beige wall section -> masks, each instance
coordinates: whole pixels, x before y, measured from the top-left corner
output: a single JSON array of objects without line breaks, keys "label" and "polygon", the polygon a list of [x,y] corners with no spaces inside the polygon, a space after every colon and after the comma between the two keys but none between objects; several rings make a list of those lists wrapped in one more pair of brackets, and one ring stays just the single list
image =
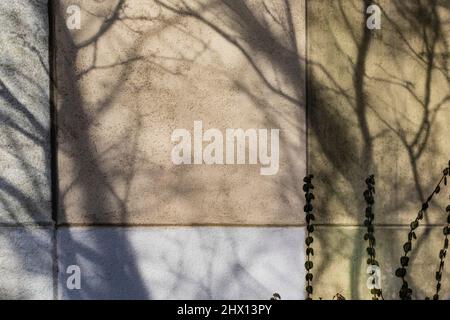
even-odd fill
[{"label": "beige wall section", "polygon": [[[335,294],[339,293],[347,299],[371,299],[372,297],[367,286],[367,259],[366,246],[363,242],[363,237],[366,231],[361,227],[322,227],[317,229],[317,236],[322,240],[319,245],[315,246],[315,256],[314,260],[316,267],[314,274],[314,298],[332,299]],[[413,299],[422,299],[428,297],[432,298],[436,287],[435,274],[439,266],[439,259],[438,255],[444,244],[444,238],[441,227],[422,227],[417,230],[417,235],[419,239],[419,245],[415,246],[408,268],[408,275],[406,279],[413,290]],[[377,258],[380,264],[381,284],[384,298],[398,300],[398,295],[402,282],[394,274],[400,263],[400,258],[403,254],[402,245],[407,239],[408,229],[404,227],[387,227],[376,230],[377,250]],[[442,288],[440,294],[440,299],[450,299],[450,272],[449,268],[444,267],[442,278]]]},{"label": "beige wall section", "polygon": [[[309,95],[309,170],[317,176],[315,183],[316,222],[325,226],[319,227],[314,235],[314,280],[315,298],[331,299],[338,291],[348,299],[371,299],[366,283],[367,254],[363,226],[365,203],[362,195],[365,188],[365,178],[372,173],[376,175],[375,231],[377,258],[381,264],[382,282],[385,298],[396,299],[402,282],[393,275],[400,264],[403,244],[407,239],[409,223],[415,218],[422,202],[434,189],[450,157],[449,131],[450,115],[448,58],[450,57],[447,44],[450,39],[450,8],[446,1],[387,0],[377,1],[382,8],[381,29],[371,32],[365,26],[364,1],[330,0],[312,0],[307,2],[308,23]],[[439,251],[443,243],[442,225],[446,222],[445,208],[448,204],[449,189],[445,189],[434,201],[422,224],[435,225],[418,232],[418,241],[413,243],[413,258],[407,279],[414,291],[414,297],[422,299],[433,294]],[[448,297],[448,269],[443,277],[443,297]]]},{"label": "beige wall section", "polygon": [[[450,28],[449,22],[450,8],[444,1],[437,1],[435,7],[426,1],[378,1],[382,8],[381,29],[370,33],[365,26],[363,1],[308,0],[308,56],[311,62],[310,122],[311,134],[309,152],[311,171],[319,177],[317,195],[320,206],[318,218],[321,223],[359,224],[363,222],[362,210],[364,205],[362,195],[365,177],[372,173],[377,177],[377,207],[376,224],[398,224],[409,223],[417,212],[423,199],[431,193],[450,157],[449,131],[450,109],[450,74],[448,67]],[[444,223],[443,211],[447,197],[442,195],[425,219],[425,223]],[[433,17],[431,23],[421,18],[426,15]]]},{"label": "beige wall section", "polygon": [[[303,224],[301,180],[305,173],[304,69],[301,57],[305,54],[304,1],[268,1],[264,7],[257,1],[146,1],[142,0],[110,1],[67,1],[57,4],[56,28],[58,101],[60,205],[59,221],[65,223],[208,224],[253,224],[272,225]],[[194,120],[202,120],[204,129],[255,128],[280,128],[280,169],[277,175],[263,177],[259,172],[260,165],[174,166],[171,161],[171,134],[174,129],[185,128],[192,132]],[[65,25],[67,5],[78,5],[81,9],[81,30],[68,31]]]}]

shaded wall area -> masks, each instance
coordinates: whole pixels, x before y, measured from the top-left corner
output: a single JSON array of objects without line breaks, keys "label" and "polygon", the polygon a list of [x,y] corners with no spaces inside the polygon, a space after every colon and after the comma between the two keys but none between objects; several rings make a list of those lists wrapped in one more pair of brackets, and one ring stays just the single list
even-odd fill
[{"label": "shaded wall area", "polygon": [[[82,271],[81,290],[70,290],[65,286],[68,275],[61,271],[59,278],[59,299],[207,299],[255,299],[268,300],[274,292],[281,292],[283,299],[303,299],[303,275],[297,268],[305,262],[301,254],[304,235],[302,228],[276,228],[168,227],[89,227],[64,227],[59,229],[58,238],[60,256],[58,261],[60,269],[64,270],[74,262],[69,252],[77,252],[77,262]],[[129,274],[111,253],[122,256],[121,261],[131,263],[140,271],[140,286],[136,284],[137,279]],[[127,240],[134,253],[134,259],[130,260],[127,252],[121,251],[124,236]],[[99,253],[97,245],[98,241],[102,241],[106,244]],[[146,289],[143,293],[141,286]]]},{"label": "shaded wall area", "polygon": [[[321,249],[317,253],[321,260],[317,271],[317,295],[329,298],[338,292],[350,298],[370,298],[366,284],[366,245],[363,241],[365,204],[362,194],[365,188],[365,178],[372,173],[376,175],[376,194],[375,231],[379,261],[383,264],[382,273],[387,298],[398,298],[401,281],[393,275],[399,264],[403,244],[407,239],[409,223],[414,220],[421,205],[433,190],[450,158],[450,147],[448,143],[450,111],[449,53],[448,42],[450,38],[450,10],[446,1],[314,1],[308,1],[308,63],[309,76],[308,104],[309,116],[309,170],[317,176],[317,223],[321,225],[316,235]],[[422,298],[434,294],[435,274],[439,265],[439,252],[443,239],[439,241],[446,218],[445,208],[448,204],[448,189],[436,198],[424,219],[418,242],[413,247],[410,284],[415,289],[415,297]],[[381,30],[370,31],[366,26],[367,6],[377,3],[381,9]]]},{"label": "shaded wall area", "polygon": [[[57,108],[57,144],[59,189],[57,222],[58,280],[58,298],[195,299],[267,299],[277,290],[287,299],[303,298],[303,273],[299,267],[303,264],[303,242],[301,180],[305,173],[305,69],[299,53],[305,50],[304,5],[296,1],[275,1],[262,8],[254,1],[155,1],[129,0],[99,1],[54,1],[55,51],[55,100]],[[171,160],[171,131],[180,128],[193,129],[194,120],[202,120],[205,129],[216,128],[224,132],[228,128],[280,129],[280,170],[276,176],[260,176],[259,165],[175,166]],[[81,290],[68,290],[65,284],[69,276],[65,271],[71,264],[80,266],[82,277]],[[68,30],[66,23],[68,5],[77,5],[81,10],[81,30]]]},{"label": "shaded wall area", "polygon": [[51,214],[50,118],[49,93],[48,32],[47,0],[22,1],[1,1],[0,6],[0,41],[1,45],[0,64],[0,275],[0,299],[50,299],[54,296],[53,267],[53,232]]},{"label": "shaded wall area", "polygon": [[31,3],[27,1],[9,2],[1,3],[0,12],[0,19],[4,26],[0,34],[2,44],[2,52],[0,59],[0,162],[1,169],[0,178],[0,223],[20,223],[30,222],[47,223],[51,221],[50,164],[50,117],[49,94],[48,30],[47,1],[36,1]]},{"label": "shaded wall area", "polygon": [[[53,1],[55,103],[57,108],[57,172],[59,189],[55,231],[52,226],[50,197],[49,114],[48,24],[46,1],[22,1],[0,5],[0,18],[8,26],[0,35],[7,45],[0,59],[1,142],[0,149],[0,239],[1,297],[22,298],[264,298],[277,290],[283,298],[303,298],[303,205],[301,185],[306,169],[315,174],[316,213],[314,298],[330,299],[338,292],[352,299],[370,298],[367,287],[363,193],[365,176],[375,173],[377,181],[375,232],[385,298],[396,298],[401,282],[394,275],[410,223],[423,201],[433,189],[450,155],[448,141],[449,99],[448,48],[450,9],[445,0],[377,1],[382,10],[382,30],[370,31],[365,26],[365,10],[373,1],[316,0],[304,1],[180,0]],[[281,128],[280,171],[276,176],[259,176],[259,166],[174,166],[170,161],[171,133],[175,128],[192,128],[194,120],[202,120],[205,128]],[[416,235],[408,278],[416,299],[433,295],[448,190],[434,201]],[[66,29],[67,7],[71,3],[81,8],[81,30]],[[67,289],[67,267],[75,264],[81,267],[81,291]],[[449,271],[444,272],[443,297],[448,297]]]},{"label": "shaded wall area", "polygon": [[[290,83],[304,79],[303,73],[289,72],[301,64],[291,52],[294,41],[304,38],[302,14],[282,21],[276,17],[289,13],[290,7],[281,2],[259,13],[251,2],[206,2],[187,14],[181,11],[187,3],[132,1],[79,1],[82,12],[82,29],[71,33],[66,26],[68,2],[23,0],[1,2],[0,19],[6,27],[0,33],[5,48],[1,55],[0,218],[0,298],[23,299],[123,298],[127,299],[180,298],[267,299],[277,290],[286,298],[303,298],[303,278],[296,266],[303,264],[303,228],[220,227],[222,225],[271,224],[301,224],[297,211],[301,206],[296,175],[304,176],[304,152],[298,162],[298,151],[305,148],[304,110],[297,107],[303,103],[303,87],[298,88]],[[170,167],[170,134],[172,129],[192,126],[194,120],[203,120],[207,127],[278,128],[282,130],[282,168],[279,175],[265,179],[259,176],[259,166],[183,170]],[[52,163],[50,153],[50,100],[57,106],[57,141],[52,147],[58,163]],[[134,230],[135,224],[218,224],[212,229],[199,227],[173,228],[145,226]],[[68,289],[67,284],[73,264],[80,267],[81,289]],[[227,14],[219,29],[212,23],[223,11]],[[274,59],[281,54],[286,58],[279,62]],[[51,201],[51,183],[56,193]],[[273,108],[276,103],[286,114]],[[90,225],[85,228],[76,228],[77,224]],[[104,223],[116,226],[104,229]],[[205,14],[204,19],[193,12]]]},{"label": "shaded wall area", "polygon": [[[262,7],[251,1],[209,1],[61,1],[56,22],[58,106],[59,223],[76,223],[178,225],[200,224],[217,225],[301,225],[303,221],[298,214],[302,208],[300,181],[305,172],[305,143],[304,68],[299,57],[304,48],[304,21],[300,2],[274,1],[267,7]],[[171,134],[175,129],[184,128],[192,132],[195,120],[203,121],[204,130],[215,127],[223,132],[228,128],[280,129],[280,171],[274,176],[260,176],[259,165],[174,165],[171,160],[172,147]],[[65,25],[66,9],[69,4],[81,7],[82,29],[69,32]]]}]

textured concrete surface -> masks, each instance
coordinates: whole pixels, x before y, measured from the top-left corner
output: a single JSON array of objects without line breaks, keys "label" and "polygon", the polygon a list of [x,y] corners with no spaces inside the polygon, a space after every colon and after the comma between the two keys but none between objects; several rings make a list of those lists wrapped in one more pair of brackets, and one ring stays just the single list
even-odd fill
[{"label": "textured concrete surface", "polygon": [[[57,72],[59,92],[58,96],[60,204],[59,221],[67,223],[160,224],[225,224],[254,225],[301,224],[301,180],[305,173],[304,65],[300,57],[304,55],[304,14],[303,1],[272,1],[266,9],[253,1],[187,1],[185,8],[182,1],[84,1],[60,1],[57,5]],[[201,120],[205,129],[216,128],[224,132],[226,128],[280,128],[280,171],[274,176],[260,176],[260,165],[173,165],[170,152],[175,145],[171,140],[172,130],[184,128],[192,132],[195,120]],[[66,8],[70,3],[81,7],[81,29],[69,32],[65,26]]]},{"label": "textured concrete surface", "polygon": [[[375,223],[382,224],[409,224],[425,199],[433,190],[450,158],[449,130],[450,110],[450,79],[447,65],[449,54],[447,44],[450,37],[450,26],[444,22],[450,15],[450,10],[445,1],[432,2],[408,1],[377,1],[382,7],[381,29],[372,32],[367,29],[362,1],[308,0],[308,56],[310,60],[310,143],[309,147],[310,169],[318,178],[316,190],[320,213],[319,222],[330,224],[362,224],[364,179],[370,174],[375,174],[377,179],[377,199],[379,212]],[[432,212],[425,218],[425,223],[443,223],[437,210]],[[435,204],[439,210],[445,208],[447,197],[442,195]]]},{"label": "textured concrete surface", "polygon": [[52,241],[52,229],[35,227],[0,227],[0,299],[53,299],[53,263],[52,254],[53,250]]},{"label": "textured concrete surface", "polygon": [[2,45],[2,52],[0,56],[0,223],[45,222],[50,221],[51,213],[50,194],[49,131],[50,118],[49,99],[48,46],[48,28],[47,1],[1,1],[0,6],[0,41]]},{"label": "textured concrete surface", "polygon": [[[366,228],[354,227],[318,227],[316,233],[314,247],[315,253],[314,262],[317,267],[313,272],[315,277],[313,284],[315,291],[314,299],[319,297],[330,299],[338,292],[348,299],[372,299],[366,284],[368,277],[366,273],[367,267],[367,260],[366,243],[363,238]],[[435,274],[439,266],[439,252],[444,244],[443,227],[420,227],[416,233],[419,241],[413,243],[413,253],[409,264],[407,280],[413,290],[413,299],[422,299],[434,296],[436,284]],[[385,299],[399,299],[398,292],[401,286],[401,280],[395,276],[395,271],[400,265],[400,258],[403,253],[403,245],[407,240],[409,228],[401,227],[386,227],[375,229],[377,259],[380,263],[381,279],[381,287]],[[450,299],[450,271],[446,264],[442,278],[441,299]]]},{"label": "textured concrete surface", "polygon": [[[416,216],[421,204],[435,188],[450,157],[450,146],[448,142],[450,113],[448,60],[450,56],[447,44],[450,34],[449,24],[444,23],[450,17],[450,8],[446,1],[377,1],[382,10],[380,30],[369,31],[366,27],[365,1],[312,0],[307,2],[308,22],[309,93],[309,143],[308,148],[309,170],[316,175],[316,222],[323,225],[315,235],[316,253],[315,287],[317,295],[330,299],[338,292],[351,299],[370,298],[366,283],[366,246],[362,239],[365,208],[363,195],[365,178],[371,174],[377,175],[375,217],[378,260],[382,263],[383,284],[386,298],[397,298],[401,281],[392,275],[398,266],[403,244],[406,240],[409,224]],[[445,189],[436,197],[421,224],[430,226],[427,230],[428,236],[414,253],[411,282],[417,299],[432,296],[435,283],[434,274],[437,269],[439,248],[443,245],[442,227],[431,227],[445,223],[444,209],[448,204],[449,189]],[[448,297],[448,285],[443,283],[443,292]],[[447,270],[444,279],[449,277]]]},{"label": "textured concrete surface", "polygon": [[[57,37],[55,41],[58,121],[60,206],[58,214],[59,223],[93,225],[89,227],[61,228],[54,244],[49,228],[0,227],[0,298],[58,298],[225,299],[267,299],[276,291],[285,299],[304,298],[304,233],[302,228],[172,227],[101,227],[94,224],[143,224],[286,225],[303,224],[301,180],[305,172],[305,21],[304,1],[265,1],[266,7],[253,0],[220,1],[66,0],[55,1]],[[381,262],[382,286],[385,299],[397,298],[400,280],[394,276],[410,224],[450,157],[448,138],[450,77],[448,72],[449,6],[444,0],[421,6],[422,1],[378,0],[383,10],[381,31],[366,31],[363,1],[310,0],[308,4],[309,112],[308,167],[315,176],[315,213],[319,226],[314,234],[314,298],[331,299],[337,292],[349,299],[370,299],[367,282],[363,196],[365,176],[374,173],[377,177],[376,214],[377,259]],[[50,222],[50,190],[47,25],[46,1],[1,1],[0,7],[2,53],[0,59],[0,224]],[[195,120],[202,120],[205,128],[280,128],[280,170],[276,176],[260,176],[260,165],[200,166],[174,166],[171,161],[171,131],[180,128],[191,130]],[[433,295],[439,253],[443,240],[441,223],[448,193],[446,189],[433,203],[418,233],[407,277],[418,299]],[[67,5],[81,6],[81,30],[68,31],[65,24]],[[81,267],[81,290],[68,290],[66,269],[73,264]],[[53,279],[52,258],[57,256],[52,246],[58,245],[59,279]],[[444,268],[442,297],[449,298],[449,271]]]},{"label": "textured concrete surface", "polygon": [[[151,228],[137,227],[128,228],[114,227],[73,227],[58,229],[59,281],[59,297],[65,299],[119,299],[269,299],[275,291],[280,293],[283,299],[303,299],[304,274],[302,267],[304,263],[303,254],[304,233],[303,228],[170,227],[155,227]],[[81,290],[68,290],[66,284],[69,274],[64,273],[70,265],[79,265],[81,272]]]}]

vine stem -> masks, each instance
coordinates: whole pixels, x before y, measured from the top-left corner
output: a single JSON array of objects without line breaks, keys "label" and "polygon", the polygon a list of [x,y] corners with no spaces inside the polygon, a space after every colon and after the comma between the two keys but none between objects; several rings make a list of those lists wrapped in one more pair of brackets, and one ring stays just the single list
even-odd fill
[{"label": "vine stem", "polygon": [[433,297],[433,300],[439,300],[439,293],[441,289],[441,283],[444,264],[447,253],[447,252],[449,245],[449,241],[448,236],[450,233],[450,204],[446,209],[447,215],[448,213],[447,220],[447,225],[444,227],[443,232],[445,237],[444,238],[444,244],[442,249],[440,250],[439,255],[440,262],[438,267],[438,271],[436,273],[435,278],[437,282],[436,285],[436,291]]},{"label": "vine stem", "polygon": [[[379,264],[376,258],[376,254],[375,245],[376,241],[375,239],[373,222],[375,217],[374,211],[375,197],[375,179],[374,175],[370,175],[366,180],[367,189],[363,193],[367,206],[365,212],[365,216],[366,218],[364,222],[367,228],[367,232],[364,236],[364,240],[368,241],[368,246],[366,249],[369,257],[367,261],[367,265],[372,266],[371,275],[372,277],[377,275],[373,269],[374,267],[379,268]],[[381,289],[378,285],[378,281],[374,278],[370,286],[372,297],[373,300],[377,300],[380,298],[384,300]]]},{"label": "vine stem", "polygon": [[450,160],[449,162],[449,166],[443,170],[443,174],[437,185],[434,190],[423,204],[421,210],[419,210],[418,214],[414,221],[410,222],[410,230],[408,234],[408,241],[404,243],[403,248],[404,253],[400,260],[400,266],[395,273],[397,277],[401,278],[402,284],[399,294],[400,299],[405,300],[412,300],[412,290],[409,286],[407,280],[406,282],[407,269],[409,262],[409,258],[408,254],[412,251],[412,242],[417,239],[415,231],[419,226],[420,222],[423,218],[434,196],[440,192],[442,183],[447,184],[447,177],[450,173]]},{"label": "vine stem", "polygon": [[315,188],[312,183],[313,175],[308,175],[302,180],[304,181],[303,190],[305,193],[305,204],[304,209],[307,228],[307,236],[305,241],[306,247],[306,257],[305,268],[307,273],[305,279],[306,277],[306,284],[307,300],[312,300],[313,288],[312,284],[313,276],[311,270],[313,267],[312,256],[314,255],[314,251],[311,245],[314,239],[313,240],[312,234],[314,230],[314,226],[312,222],[315,218],[312,212],[313,210],[312,200],[315,198],[311,190]]}]

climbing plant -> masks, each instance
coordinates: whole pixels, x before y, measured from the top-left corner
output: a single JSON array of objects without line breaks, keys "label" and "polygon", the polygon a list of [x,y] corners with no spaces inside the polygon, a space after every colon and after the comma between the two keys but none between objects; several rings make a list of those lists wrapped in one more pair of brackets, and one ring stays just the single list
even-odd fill
[{"label": "climbing plant", "polygon": [[[433,191],[422,205],[415,219],[410,223],[407,240],[403,245],[403,254],[400,258],[400,267],[396,269],[395,275],[402,280],[399,296],[401,300],[408,300],[412,299],[413,290],[410,287],[407,281],[407,270],[410,260],[410,254],[413,249],[413,243],[417,238],[416,231],[427,212],[434,197],[439,194],[444,186],[447,186],[450,175],[450,160],[448,166],[444,170],[441,178]],[[305,204],[304,209],[307,233],[305,241],[306,247],[306,259],[305,263],[306,275],[306,286],[307,300],[312,300],[313,292],[313,288],[312,284],[313,276],[312,272],[314,251],[312,247],[314,227],[313,222],[315,219],[313,212],[313,201],[315,197],[312,191],[315,187],[312,183],[313,175],[309,175],[304,178],[303,190],[305,194]],[[379,263],[376,258],[374,221],[375,215],[374,211],[375,199],[375,176],[371,175],[366,180],[366,189],[363,194],[366,204],[364,225],[367,229],[363,239],[368,243],[366,250],[368,255],[367,264],[379,268]],[[439,252],[439,262],[438,269],[435,275],[436,282],[436,290],[433,299],[438,301],[441,288],[441,283],[444,265],[445,260],[449,246],[450,224],[450,204],[446,209],[447,216],[446,225],[443,230],[444,238],[443,248]],[[374,300],[384,299],[381,288],[373,286],[370,291]],[[338,293],[332,299],[345,300],[345,297]]]},{"label": "climbing plant", "polygon": [[435,277],[437,282],[436,285],[436,289],[435,293],[433,297],[434,300],[439,300],[439,293],[441,289],[441,282],[445,259],[447,254],[447,252],[449,245],[449,241],[448,236],[450,233],[450,205],[448,205],[446,209],[447,214],[447,224],[444,228],[443,230],[444,236],[444,244],[442,249],[440,250],[439,255],[439,263],[438,270]]},{"label": "climbing plant", "polygon": [[305,204],[304,208],[306,224],[307,234],[305,241],[306,247],[306,260],[305,264],[306,272],[306,284],[307,300],[312,300],[313,288],[312,284],[313,276],[312,271],[313,265],[312,256],[314,255],[314,251],[312,247],[312,244],[314,240],[312,234],[314,230],[314,226],[312,222],[316,219],[313,213],[312,214],[313,208],[312,202],[315,198],[313,192],[314,186],[312,183],[313,175],[308,175],[304,180],[303,190],[305,193]]},{"label": "climbing plant", "polygon": [[[371,175],[365,180],[367,188],[363,193],[366,204],[365,217],[364,224],[368,230],[364,236],[364,240],[368,242],[368,246],[366,249],[368,256],[367,265],[379,268],[379,264],[376,258],[374,227],[373,223],[375,215],[374,216],[375,192],[375,176]],[[377,300],[382,297],[382,291],[377,285],[375,278],[376,277],[372,277],[371,289],[371,293],[373,297],[373,300]]]},{"label": "climbing plant", "polygon": [[[404,253],[400,260],[400,266],[395,273],[397,277],[401,278],[402,282],[401,288],[399,292],[399,296],[401,300],[411,300],[413,292],[408,283],[406,279],[407,272],[407,268],[410,260],[408,255],[412,251],[413,247],[413,240],[417,240],[417,236],[415,231],[419,226],[420,222],[424,217],[427,211],[434,196],[440,193],[442,184],[447,185],[448,181],[448,177],[450,173],[450,160],[448,166],[448,167],[443,170],[443,174],[437,185],[432,193],[428,197],[421,207],[414,221],[410,222],[410,229],[408,235],[408,240],[404,243],[403,248]],[[447,236],[448,229],[444,229],[444,234]],[[440,279],[438,285],[440,289]]]}]

